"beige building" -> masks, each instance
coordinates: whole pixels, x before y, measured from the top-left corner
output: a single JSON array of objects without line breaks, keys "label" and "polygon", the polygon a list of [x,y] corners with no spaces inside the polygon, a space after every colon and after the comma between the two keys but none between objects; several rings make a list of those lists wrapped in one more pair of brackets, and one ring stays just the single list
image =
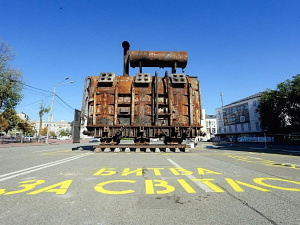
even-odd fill
[{"label": "beige building", "polygon": [[[71,122],[67,122],[63,120],[56,122],[51,122],[50,127],[50,132],[53,131],[55,132],[56,136],[59,136],[60,131],[64,130],[67,131],[71,132]],[[39,129],[40,125],[40,121],[36,121],[32,120],[30,122],[34,127],[36,134],[38,134]],[[48,121],[43,121],[42,124],[42,128],[47,127],[48,125]]]}]

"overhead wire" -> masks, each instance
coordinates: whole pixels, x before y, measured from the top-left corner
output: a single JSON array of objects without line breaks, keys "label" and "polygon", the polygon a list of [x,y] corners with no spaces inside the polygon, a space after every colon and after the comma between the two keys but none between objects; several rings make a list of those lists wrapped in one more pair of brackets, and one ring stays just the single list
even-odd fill
[{"label": "overhead wire", "polygon": [[39,88],[34,87],[30,85],[24,83],[23,81],[11,79],[11,78],[1,75],[0,76],[2,77],[21,84],[23,85],[31,88],[37,90],[49,93],[53,93],[52,92]]},{"label": "overhead wire", "polygon": [[45,97],[37,101],[30,103],[29,103],[25,105],[16,106],[19,108],[24,107],[28,107],[26,106],[32,105],[39,102],[43,100],[51,97],[52,96],[49,96]]},{"label": "overhead wire", "polygon": [[27,88],[23,88],[22,91],[23,92],[27,93],[28,94],[42,96],[40,95],[45,96],[49,96],[49,93],[39,92],[35,90],[31,89],[30,89],[26,87]]},{"label": "overhead wire", "polygon": [[74,111],[64,105],[59,101],[56,99],[55,98],[55,102],[59,104],[61,106],[66,110],[70,112],[74,112]]},{"label": "overhead wire", "polygon": [[[22,81],[12,79],[8,77],[4,76],[0,74],[0,78],[1,77],[8,79],[12,81],[17,82],[29,88],[30,88],[31,88],[37,91],[46,92],[44,93],[38,93],[41,94],[45,95],[45,93],[52,94],[54,93],[50,91],[49,91],[39,88],[34,87],[30,85],[26,84]],[[71,109],[74,110],[75,110],[75,109],[65,102],[60,96],[55,93],[55,96],[62,102]],[[26,91],[31,90],[29,89]]]},{"label": "overhead wire", "polygon": [[59,100],[60,99],[65,105],[67,105],[70,109],[75,110],[75,109],[65,102],[61,97],[56,94],[55,94]]}]

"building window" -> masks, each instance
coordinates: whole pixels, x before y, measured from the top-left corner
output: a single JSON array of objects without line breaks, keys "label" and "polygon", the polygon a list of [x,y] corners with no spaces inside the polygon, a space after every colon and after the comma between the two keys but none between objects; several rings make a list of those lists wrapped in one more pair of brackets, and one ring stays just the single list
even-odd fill
[{"label": "building window", "polygon": [[219,128],[219,132],[222,133],[222,130],[220,126]]},{"label": "building window", "polygon": [[259,124],[260,123],[256,122],[256,130],[259,130],[260,129]]},{"label": "building window", "polygon": [[251,125],[252,124],[248,123],[248,131],[251,131]]},{"label": "building window", "polygon": [[232,129],[230,125],[229,128],[229,132],[232,133]]},{"label": "building window", "polygon": [[241,131],[244,132],[244,124],[241,124]]},{"label": "building window", "polygon": [[253,101],[253,106],[256,106],[257,105],[256,101]]},{"label": "building window", "polygon": [[212,128],[212,134],[215,134],[216,132],[215,128]]},{"label": "building window", "polygon": [[238,128],[236,123],[235,126],[235,132],[238,132]]},{"label": "building window", "polygon": [[226,127],[224,127],[224,133],[226,133]]}]

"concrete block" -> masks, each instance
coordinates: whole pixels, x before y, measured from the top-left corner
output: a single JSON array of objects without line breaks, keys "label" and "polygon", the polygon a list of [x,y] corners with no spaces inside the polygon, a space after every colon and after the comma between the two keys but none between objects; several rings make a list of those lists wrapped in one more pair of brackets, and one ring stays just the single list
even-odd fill
[{"label": "concrete block", "polygon": [[116,148],[115,147],[114,152],[120,152],[121,151],[120,148]]},{"label": "concrete block", "polygon": [[108,153],[106,152],[111,152],[111,149],[110,148],[106,148],[105,147],[104,152]]},{"label": "concrete block", "polygon": [[102,152],[101,148],[95,148],[94,151],[96,153]]},{"label": "concrete block", "polygon": [[130,148],[125,148],[125,153],[129,153],[130,152]]}]

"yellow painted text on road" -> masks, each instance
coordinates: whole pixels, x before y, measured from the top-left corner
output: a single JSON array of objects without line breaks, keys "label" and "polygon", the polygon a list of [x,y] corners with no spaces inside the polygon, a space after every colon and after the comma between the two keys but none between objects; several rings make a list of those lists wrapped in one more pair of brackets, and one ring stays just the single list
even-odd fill
[{"label": "yellow painted text on road", "polygon": [[[134,169],[128,168],[124,168],[122,172],[121,171],[121,176],[126,176],[131,175],[142,176],[145,171],[152,171],[153,175],[156,176],[161,176],[163,172],[166,173],[166,172],[165,168],[138,168]],[[174,167],[176,168],[168,168],[171,173],[176,176],[185,176],[195,174],[193,171],[185,169],[186,168],[180,168]],[[118,174],[118,172],[116,168],[102,168],[95,173],[94,172],[94,176],[110,176]],[[220,175],[221,173],[211,170],[203,168],[197,168],[197,175],[201,175],[212,174]]]}]

